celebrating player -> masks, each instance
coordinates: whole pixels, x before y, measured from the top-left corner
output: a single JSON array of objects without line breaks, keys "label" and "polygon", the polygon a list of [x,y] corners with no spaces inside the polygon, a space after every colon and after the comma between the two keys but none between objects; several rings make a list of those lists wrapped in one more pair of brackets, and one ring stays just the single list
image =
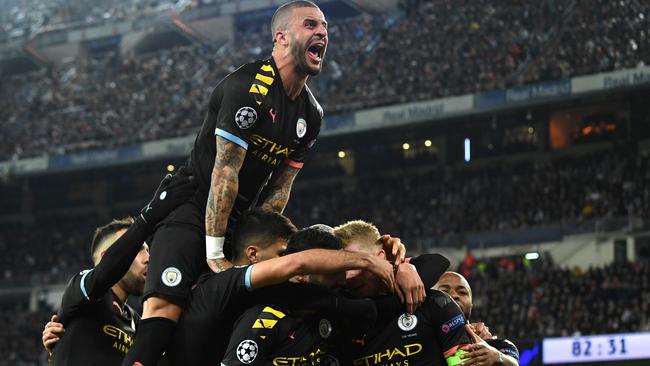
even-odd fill
[{"label": "celebrating player", "polygon": [[[465,349],[469,352],[461,357],[461,359],[472,358],[460,364],[462,366],[492,366],[496,365],[519,366],[519,352],[516,346],[510,341],[506,339],[500,339],[491,335],[488,328],[481,322],[467,325],[467,331],[475,343]],[[434,289],[445,292],[455,300],[462,310],[467,320],[469,320],[472,308],[472,291],[466,279],[461,274],[454,272],[445,272],[434,287]]]},{"label": "celebrating player", "polygon": [[[365,365],[408,364],[413,366],[424,365],[458,365],[463,361],[460,356],[467,353],[463,348],[471,342],[464,328],[465,318],[462,311],[448,294],[435,290],[428,290],[425,303],[412,314],[404,313],[387,321],[379,321],[375,327],[357,339],[350,342],[344,348],[347,354],[343,358],[353,365]],[[380,236],[376,227],[363,221],[352,221],[336,228],[334,233],[343,240],[346,250],[371,254],[383,258],[385,255],[378,240]],[[381,287],[374,276],[364,271],[348,271],[346,280],[349,288],[358,296],[376,296],[381,294]]]},{"label": "celebrating player", "polygon": [[64,293],[58,318],[66,330],[58,345],[53,351],[52,360],[55,365],[119,365],[128,349],[133,344],[134,332],[140,317],[125,302],[129,295],[140,295],[143,290],[149,257],[148,248],[144,241],[153,231],[153,227],[178,205],[188,200],[194,193],[195,187],[192,177],[178,173],[174,176],[168,175],[163,179],[152,200],[135,220],[131,218],[117,220],[97,229],[91,245],[91,253],[95,268],[80,272],[71,279]]},{"label": "celebrating player", "polygon": [[273,16],[271,27],[274,45],[272,57],[266,60],[245,64],[220,82],[211,94],[206,118],[196,140],[188,164],[197,179],[198,189],[194,201],[178,208],[157,230],[153,239],[149,271],[144,294],[143,319],[136,342],[123,364],[130,366],[137,361],[147,366],[154,365],[171,340],[174,328],[189,297],[190,289],[200,274],[211,269],[216,272],[227,268],[224,258],[224,245],[242,212],[253,206],[259,205],[282,212],[288,200],[293,180],[302,166],[308,151],[314,144],[318,135],[323,115],[322,109],[306,85],[307,77],[320,73],[328,42],[326,17],[312,1],[299,0],[282,5]]}]

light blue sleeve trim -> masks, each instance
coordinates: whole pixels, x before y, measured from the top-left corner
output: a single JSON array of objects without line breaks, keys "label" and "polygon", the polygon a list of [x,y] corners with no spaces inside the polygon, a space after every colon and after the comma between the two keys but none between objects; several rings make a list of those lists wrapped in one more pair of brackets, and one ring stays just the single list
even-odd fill
[{"label": "light blue sleeve trim", "polygon": [[218,136],[225,138],[230,141],[242,147],[247,150],[249,144],[242,139],[224,130],[217,128],[215,130],[215,135]]},{"label": "light blue sleeve trim", "polygon": [[85,288],[85,279],[88,274],[95,269],[91,269],[83,272],[80,282],[80,287],[82,292],[84,296],[87,300],[90,300],[89,296]]},{"label": "light blue sleeve trim", "polygon": [[245,285],[248,290],[252,290],[251,283],[251,276],[252,270],[254,265],[250,265],[246,270],[245,277]]}]

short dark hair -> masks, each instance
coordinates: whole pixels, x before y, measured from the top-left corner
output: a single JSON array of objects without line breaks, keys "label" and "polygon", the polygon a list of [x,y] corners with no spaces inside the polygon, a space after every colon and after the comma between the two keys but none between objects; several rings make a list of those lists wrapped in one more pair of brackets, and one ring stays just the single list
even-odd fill
[{"label": "short dark hair", "polygon": [[275,32],[279,29],[286,29],[292,10],[296,8],[310,7],[313,8],[319,8],[314,2],[306,0],[295,0],[286,3],[280,6],[275,12],[272,18],[271,23],[271,29],[273,41],[275,42]]},{"label": "short dark hair", "polygon": [[246,247],[253,244],[265,249],[272,244],[278,239],[287,239],[298,230],[295,225],[285,216],[275,211],[265,208],[257,207],[247,211],[240,217],[234,230],[232,240],[233,258],[242,258],[245,254]]},{"label": "short dark hair", "polygon": [[343,247],[343,243],[340,238],[334,235],[333,229],[327,225],[317,224],[300,230],[290,237],[285,254],[289,254],[311,249],[327,249],[338,250]]},{"label": "short dark hair", "polygon": [[99,262],[99,258],[98,254],[100,248],[104,247],[103,243],[104,244],[110,236],[123,229],[128,229],[135,221],[135,219],[131,217],[127,217],[120,219],[114,219],[109,223],[96,229],[92,240],[91,247],[91,258],[95,264]]}]

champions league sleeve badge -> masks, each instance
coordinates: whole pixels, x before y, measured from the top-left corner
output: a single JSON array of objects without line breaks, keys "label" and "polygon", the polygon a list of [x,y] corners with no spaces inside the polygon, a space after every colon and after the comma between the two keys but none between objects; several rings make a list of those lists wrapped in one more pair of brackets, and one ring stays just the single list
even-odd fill
[{"label": "champions league sleeve badge", "polygon": [[249,364],[254,361],[258,353],[258,346],[255,341],[251,340],[243,340],[238,346],[236,351],[237,357],[239,361],[245,364]]},{"label": "champions league sleeve badge", "polygon": [[254,124],[257,119],[257,112],[251,107],[246,106],[241,108],[236,112],[235,117],[235,121],[237,125],[240,129],[248,129]]},{"label": "champions league sleeve badge", "polygon": [[404,313],[398,318],[397,323],[399,328],[404,331],[409,331],[415,328],[417,325],[418,320],[416,315]]}]

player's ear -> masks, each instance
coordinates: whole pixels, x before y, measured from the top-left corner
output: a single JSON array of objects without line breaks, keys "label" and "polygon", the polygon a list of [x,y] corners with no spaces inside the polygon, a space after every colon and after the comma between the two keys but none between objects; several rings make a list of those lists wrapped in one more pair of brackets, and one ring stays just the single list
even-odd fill
[{"label": "player's ear", "polygon": [[246,256],[247,258],[250,263],[257,263],[259,260],[259,248],[254,245],[250,245],[246,247],[246,252],[245,250]]},{"label": "player's ear", "polygon": [[286,46],[288,43],[288,33],[285,31],[281,30],[277,30],[275,33],[274,37],[275,43],[281,45]]},{"label": "player's ear", "polygon": [[377,256],[382,257],[380,258],[385,259],[387,258],[386,255],[386,251],[385,253],[384,249],[380,249],[377,253]]}]

